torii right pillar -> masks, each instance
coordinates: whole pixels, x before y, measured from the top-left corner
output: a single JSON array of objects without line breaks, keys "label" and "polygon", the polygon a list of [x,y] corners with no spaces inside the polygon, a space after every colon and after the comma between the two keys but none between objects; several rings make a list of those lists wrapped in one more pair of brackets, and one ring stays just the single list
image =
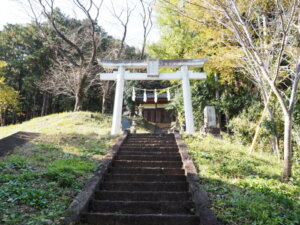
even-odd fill
[{"label": "torii right pillar", "polygon": [[186,66],[182,66],[181,69],[182,80],[182,84],[184,103],[185,118],[186,128],[186,132],[187,134],[191,134],[195,133],[194,121],[193,114],[192,100],[189,75],[188,67]]}]

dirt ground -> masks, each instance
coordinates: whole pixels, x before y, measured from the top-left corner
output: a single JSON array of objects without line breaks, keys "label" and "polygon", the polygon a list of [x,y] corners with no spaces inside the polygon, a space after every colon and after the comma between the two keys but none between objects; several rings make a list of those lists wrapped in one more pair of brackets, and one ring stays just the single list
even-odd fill
[{"label": "dirt ground", "polygon": [[39,136],[39,134],[38,133],[24,132],[17,132],[17,133],[2,139],[0,139],[0,157],[4,156],[15,148],[21,146],[26,143],[30,141]]}]

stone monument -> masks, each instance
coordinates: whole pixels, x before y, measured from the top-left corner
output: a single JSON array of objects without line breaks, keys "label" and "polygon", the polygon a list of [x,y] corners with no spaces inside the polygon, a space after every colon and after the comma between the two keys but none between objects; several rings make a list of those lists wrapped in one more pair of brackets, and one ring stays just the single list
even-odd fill
[{"label": "stone monument", "polygon": [[205,133],[209,133],[215,136],[220,137],[220,128],[218,128],[217,123],[216,111],[214,106],[206,106],[204,109],[204,127],[202,128],[202,132]]}]

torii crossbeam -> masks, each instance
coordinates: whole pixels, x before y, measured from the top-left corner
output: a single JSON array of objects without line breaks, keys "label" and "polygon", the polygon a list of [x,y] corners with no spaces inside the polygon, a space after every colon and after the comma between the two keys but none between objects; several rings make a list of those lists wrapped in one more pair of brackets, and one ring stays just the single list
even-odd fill
[{"label": "torii crossbeam", "polygon": [[[123,101],[124,84],[125,80],[182,80],[182,84],[184,101],[185,118],[186,126],[186,133],[191,134],[195,132],[191,96],[190,83],[190,79],[200,80],[201,79],[206,79],[206,73],[194,72],[189,70],[189,68],[202,67],[208,58],[203,58],[199,59],[166,60],[157,59],[139,60],[98,60],[104,69],[117,69],[117,71],[110,73],[104,73],[100,74],[100,80],[116,80],[117,82],[115,96],[113,115],[113,120],[111,134],[114,135],[119,134],[121,126],[121,122]],[[169,68],[180,69],[176,72],[170,73],[159,73],[159,68]],[[132,73],[125,70],[136,69],[147,69],[147,73]]]}]

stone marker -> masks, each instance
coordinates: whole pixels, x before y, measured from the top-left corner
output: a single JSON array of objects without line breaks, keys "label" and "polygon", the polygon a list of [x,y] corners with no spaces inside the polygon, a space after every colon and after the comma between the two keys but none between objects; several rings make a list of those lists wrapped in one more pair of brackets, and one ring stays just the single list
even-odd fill
[{"label": "stone marker", "polygon": [[201,129],[202,133],[209,133],[215,136],[216,137],[222,138],[220,128],[218,128],[217,123],[216,113],[215,108],[214,106],[206,106],[204,109],[204,125]]},{"label": "stone marker", "polygon": [[205,128],[215,128],[217,127],[217,123],[216,116],[215,107],[213,106],[206,106],[204,109],[204,124]]},{"label": "stone marker", "polygon": [[130,120],[126,118],[122,118],[122,122],[121,120],[122,126],[122,131],[129,130],[130,130],[131,124]]}]

